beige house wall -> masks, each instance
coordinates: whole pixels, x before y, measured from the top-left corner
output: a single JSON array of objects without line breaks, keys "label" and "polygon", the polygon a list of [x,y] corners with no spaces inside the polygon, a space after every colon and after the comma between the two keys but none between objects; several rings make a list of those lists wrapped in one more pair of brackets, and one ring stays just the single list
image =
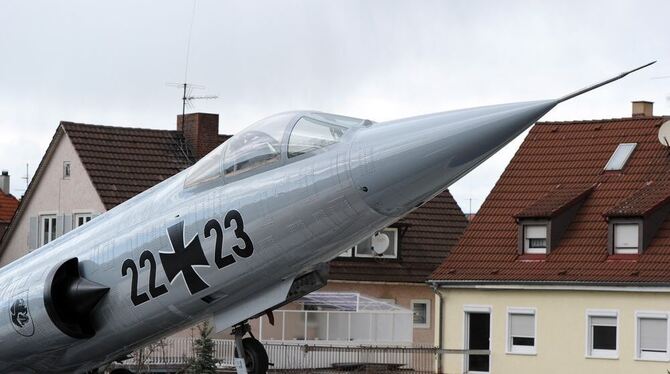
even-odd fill
[{"label": "beige house wall", "polygon": [[[45,167],[39,182],[35,186],[27,206],[23,207],[24,211],[8,242],[5,250],[0,258],[0,266],[3,266],[15,260],[28,253],[28,240],[30,221],[30,217],[35,217],[44,214],[70,215],[76,213],[94,213],[99,214],[105,211],[105,208],[68,136],[64,134],[58,142],[49,163]],[[67,161],[71,162],[71,175],[69,179],[63,179],[63,164]]]},{"label": "beige house wall", "polygon": [[[491,373],[542,373],[547,374],[582,373],[599,374],[666,373],[670,366],[670,362],[646,361],[636,359],[636,312],[651,311],[670,312],[670,294],[658,292],[626,292],[602,291],[512,290],[441,289],[444,303],[443,349],[464,349],[464,323],[466,308],[479,307],[489,307],[491,311]],[[614,310],[618,312],[618,358],[612,359],[586,357],[587,333],[587,310]],[[507,338],[507,311],[509,307],[536,308],[536,355],[506,354]],[[443,355],[443,373],[463,373],[465,356],[458,354]]]}]

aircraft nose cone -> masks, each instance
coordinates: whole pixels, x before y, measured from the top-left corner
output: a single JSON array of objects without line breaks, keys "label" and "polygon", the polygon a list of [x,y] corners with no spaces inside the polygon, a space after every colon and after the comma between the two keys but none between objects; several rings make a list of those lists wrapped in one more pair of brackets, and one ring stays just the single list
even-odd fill
[{"label": "aircraft nose cone", "polygon": [[364,199],[375,210],[383,215],[400,216],[438,194],[500,149],[529,127],[556,105],[556,100],[548,100],[491,106],[425,115],[376,124],[359,132],[352,146],[350,162],[352,176]]}]

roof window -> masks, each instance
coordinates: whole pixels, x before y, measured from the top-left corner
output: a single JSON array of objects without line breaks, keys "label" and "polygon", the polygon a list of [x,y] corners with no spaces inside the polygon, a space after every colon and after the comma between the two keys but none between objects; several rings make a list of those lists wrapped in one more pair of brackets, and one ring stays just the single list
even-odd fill
[{"label": "roof window", "polygon": [[607,171],[611,171],[622,170],[638,143],[622,143],[619,144],[604,168]]}]

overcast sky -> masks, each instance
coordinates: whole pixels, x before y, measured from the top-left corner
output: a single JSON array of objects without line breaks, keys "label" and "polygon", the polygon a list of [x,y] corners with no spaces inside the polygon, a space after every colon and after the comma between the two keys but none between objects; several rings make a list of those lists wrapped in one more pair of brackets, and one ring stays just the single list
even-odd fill
[{"label": "overcast sky", "polygon": [[[670,35],[668,24],[670,1],[415,1],[247,1],[197,0],[191,40],[188,81],[207,87],[196,94],[216,94],[220,99],[196,102],[195,111],[220,113],[220,131],[230,134],[267,115],[292,109],[312,109],[372,119],[377,121],[466,107],[555,97],[652,60],[660,60],[656,65],[618,82],[558,106],[544,120],[573,120],[630,116],[630,100],[642,99],[656,101],[655,114],[670,114],[670,79],[652,79],[670,75]],[[192,0],[170,1],[59,1],[4,0],[0,5],[0,167],[12,174],[12,192],[19,197],[25,189],[25,163],[33,174],[60,120],[110,125],[173,129],[180,106],[180,92],[165,83],[184,81],[187,39],[193,6]],[[521,137],[450,188],[464,211],[477,209],[520,144]]]}]

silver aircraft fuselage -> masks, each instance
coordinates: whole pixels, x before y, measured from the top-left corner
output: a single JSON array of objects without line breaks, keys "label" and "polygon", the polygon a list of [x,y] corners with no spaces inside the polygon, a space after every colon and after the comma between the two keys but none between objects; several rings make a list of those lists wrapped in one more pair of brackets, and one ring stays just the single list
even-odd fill
[{"label": "silver aircraft fuselage", "polygon": [[[277,143],[271,147],[274,157],[245,172],[226,172],[229,160],[243,157],[226,148],[228,144],[242,144],[269,129],[261,125],[237,135],[190,168],[157,185],[43,247],[0,269],[0,343],[0,372],[85,372],[122,357],[143,345],[212,316],[219,331],[283,304],[298,288],[296,280],[319,269],[327,261],[431,199],[504,146],[568,96],[561,99],[492,106],[427,115],[380,123],[310,112],[285,113],[268,119]],[[302,118],[311,118],[337,132],[338,140],[289,156],[293,133]],[[71,290],[65,273],[99,284],[109,291],[87,304],[84,290]],[[74,293],[88,306],[77,309],[72,299]],[[75,268],[66,273],[62,263],[74,259]],[[88,327],[81,316],[90,318]]]}]

